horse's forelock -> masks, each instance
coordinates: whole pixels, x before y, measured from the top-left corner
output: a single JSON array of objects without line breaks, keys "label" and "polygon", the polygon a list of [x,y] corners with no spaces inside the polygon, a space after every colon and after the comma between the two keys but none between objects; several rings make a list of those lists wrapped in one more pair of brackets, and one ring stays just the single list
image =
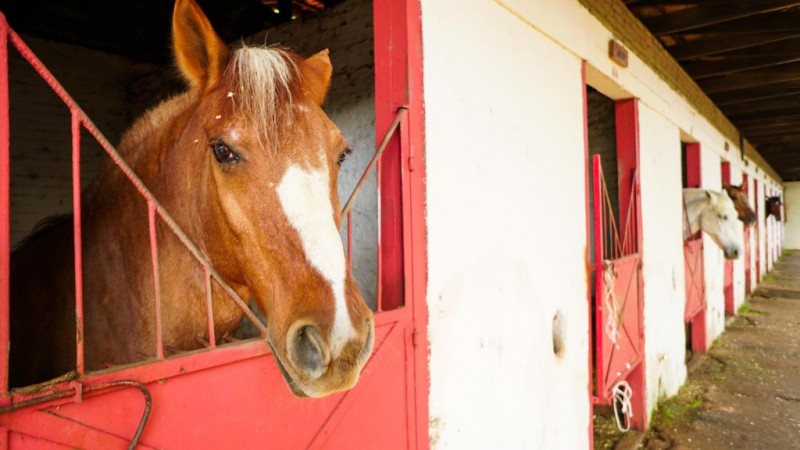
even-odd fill
[{"label": "horse's forelock", "polygon": [[257,130],[265,130],[269,139],[274,139],[276,133],[284,123],[291,121],[291,104],[298,91],[300,79],[295,56],[287,51],[276,47],[251,47],[245,46],[234,51],[228,66],[225,83],[228,90],[227,95],[233,103],[239,115]]}]

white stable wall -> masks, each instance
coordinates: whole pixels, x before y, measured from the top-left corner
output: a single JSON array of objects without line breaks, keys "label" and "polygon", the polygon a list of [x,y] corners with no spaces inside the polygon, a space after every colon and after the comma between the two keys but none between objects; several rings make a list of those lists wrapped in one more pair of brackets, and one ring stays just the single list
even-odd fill
[{"label": "white stable wall", "polygon": [[[425,79],[430,367],[430,436],[433,449],[528,448],[587,448],[589,435],[587,284],[584,260],[586,248],[584,149],[580,61],[493,2],[482,0],[452,1],[422,0]],[[555,355],[553,347],[553,317],[560,312],[563,354]]]},{"label": "white stable wall", "polygon": [[784,200],[784,218],[785,234],[784,249],[800,249],[800,181],[794,181],[785,183]]},{"label": "white stable wall", "polygon": [[[466,0],[422,0],[426,129],[429,283],[428,287],[430,355],[430,435],[433,448],[588,448],[588,319],[584,258],[586,231],[580,61],[587,60],[587,82],[609,98],[639,97],[642,170],[647,398],[650,411],[659,398],[674,394],[685,379],[683,318],[684,288],[680,196],[680,135],[690,135],[703,148],[704,186],[720,190],[720,159],[730,160],[732,173],[757,170],[741,161],[739,150],[637,57],[630,53],[628,69],[619,68],[607,58],[607,45],[614,36],[576,0]],[[706,238],[706,256],[709,338],[717,337],[724,328],[724,301],[722,291],[722,253]],[[552,355],[552,317],[559,308],[564,313],[566,350],[562,358]],[[743,263],[736,264],[737,297],[743,299]]]},{"label": "white stable wall", "polygon": [[685,306],[685,273],[683,249],[683,221],[680,130],[648,106],[639,104],[640,168],[643,244],[644,314],[646,371],[648,404],[655,404],[658,399],[674,395],[686,378],[685,355],[685,337],[683,321]]}]

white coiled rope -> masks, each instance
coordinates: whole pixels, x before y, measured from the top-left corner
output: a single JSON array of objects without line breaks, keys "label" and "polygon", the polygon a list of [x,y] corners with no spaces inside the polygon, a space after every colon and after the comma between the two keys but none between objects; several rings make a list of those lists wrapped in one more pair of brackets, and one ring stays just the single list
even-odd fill
[{"label": "white coiled rope", "polygon": [[[633,391],[627,381],[623,380],[614,385],[611,392],[611,399],[613,408],[613,412],[616,424],[618,428],[621,432],[625,432],[629,431],[633,413],[631,399],[633,395]],[[621,415],[623,419],[619,419]]]},{"label": "white coiled rope", "polygon": [[605,261],[603,275],[603,292],[604,302],[607,312],[607,316],[605,326],[605,331],[610,341],[618,348],[617,341],[619,332],[618,327],[618,318],[617,303],[614,291],[614,287],[616,275],[612,261]]}]

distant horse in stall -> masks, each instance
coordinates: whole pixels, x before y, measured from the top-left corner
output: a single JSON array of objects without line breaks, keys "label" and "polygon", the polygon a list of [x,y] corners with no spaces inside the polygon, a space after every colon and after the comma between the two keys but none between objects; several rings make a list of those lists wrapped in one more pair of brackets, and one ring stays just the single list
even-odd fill
[{"label": "distant horse in stall", "polygon": [[715,243],[721,248],[726,259],[737,259],[742,253],[743,246],[741,229],[736,220],[737,211],[732,200],[725,193],[701,189],[687,188],[682,190],[685,209],[685,234],[691,235],[701,230],[710,236]]},{"label": "distant horse in stall", "polygon": [[779,222],[782,220],[781,209],[782,204],[780,196],[772,196],[766,198],[765,202],[767,214],[766,215],[767,219],[771,215]]},{"label": "distant horse in stall", "polygon": [[[329,86],[332,69],[327,50],[306,59],[277,48],[226,48],[194,0],[176,0],[173,17],[173,46],[177,64],[190,89],[147,112],[123,136],[118,151],[228,284],[244,299],[254,299],[267,316],[267,339],[287,384],[296,395],[319,397],[354,386],[371,352],[374,339],[374,317],[362,298],[346,262],[338,228],[341,218],[337,189],[338,168],[348,151],[343,136],[321,108]],[[83,195],[82,224],[86,370],[153,358],[156,346],[153,276],[146,204],[125,176],[111,164]],[[18,387],[67,373],[76,368],[76,334],[72,220],[53,220],[12,253],[10,385]],[[175,236],[159,226],[159,269],[163,347],[185,351],[199,347],[198,337],[208,336],[204,271]],[[212,283],[214,328],[220,337],[234,332],[244,312],[221,294],[220,286]]]},{"label": "distant horse in stall", "polygon": [[746,227],[751,227],[755,225],[756,221],[756,215],[749,203],[747,192],[744,189],[743,183],[741,186],[729,185],[722,186],[723,188],[734,203],[737,213],[738,218],[743,222]]}]

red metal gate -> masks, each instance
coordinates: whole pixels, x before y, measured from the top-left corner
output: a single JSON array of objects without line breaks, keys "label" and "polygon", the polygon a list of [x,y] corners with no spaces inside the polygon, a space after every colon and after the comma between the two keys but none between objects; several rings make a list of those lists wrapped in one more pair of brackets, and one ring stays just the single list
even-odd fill
[{"label": "red metal gate", "polygon": [[[703,241],[701,232],[691,234],[684,206],[684,218],[687,222],[685,226],[684,239],[685,292],[686,298],[684,318],[685,323],[690,324],[691,330],[691,347],[694,352],[706,352],[706,310],[705,281],[703,255]],[[685,180],[686,187],[700,188],[702,177],[700,143],[691,143],[685,145],[684,158],[686,167]]]},{"label": "red metal gate", "polygon": [[642,361],[641,297],[641,254],[638,247],[636,216],[636,195],[632,195],[620,229],[616,222],[602,172],[600,156],[596,154],[593,159],[593,186],[595,231],[595,268],[596,292],[595,296],[597,395],[602,401],[607,401],[614,385],[623,380]]},{"label": "red metal gate", "polygon": [[[414,1],[375,0],[374,8],[376,91],[376,135],[385,137],[375,164],[379,173],[381,208],[379,293],[374,352],[355,389],[322,399],[299,399],[290,394],[265,341],[258,339],[227,345],[209,342],[211,348],[167,358],[160,352],[157,361],[84,374],[78,357],[79,376],[33,390],[8,390],[9,220],[9,152],[7,43],[8,39],[55,90],[72,112],[74,189],[76,206],[80,200],[80,129],[87,129],[125,172],[124,161],[13,30],[9,29],[0,13],[0,209],[3,215],[0,225],[0,448],[127,448],[135,440],[143,448],[411,448],[428,448],[427,421],[426,271],[424,217],[424,169],[422,149],[422,107],[419,5]],[[151,230],[158,219],[172,226],[171,218],[142,185],[138,187],[148,201]],[[207,277],[222,281],[198,252]],[[79,324],[82,316],[79,299],[75,308]],[[76,286],[80,286],[80,262],[76,271]],[[126,175],[136,184],[138,178],[127,169]],[[80,234],[76,235],[76,249],[80,249]]]}]

